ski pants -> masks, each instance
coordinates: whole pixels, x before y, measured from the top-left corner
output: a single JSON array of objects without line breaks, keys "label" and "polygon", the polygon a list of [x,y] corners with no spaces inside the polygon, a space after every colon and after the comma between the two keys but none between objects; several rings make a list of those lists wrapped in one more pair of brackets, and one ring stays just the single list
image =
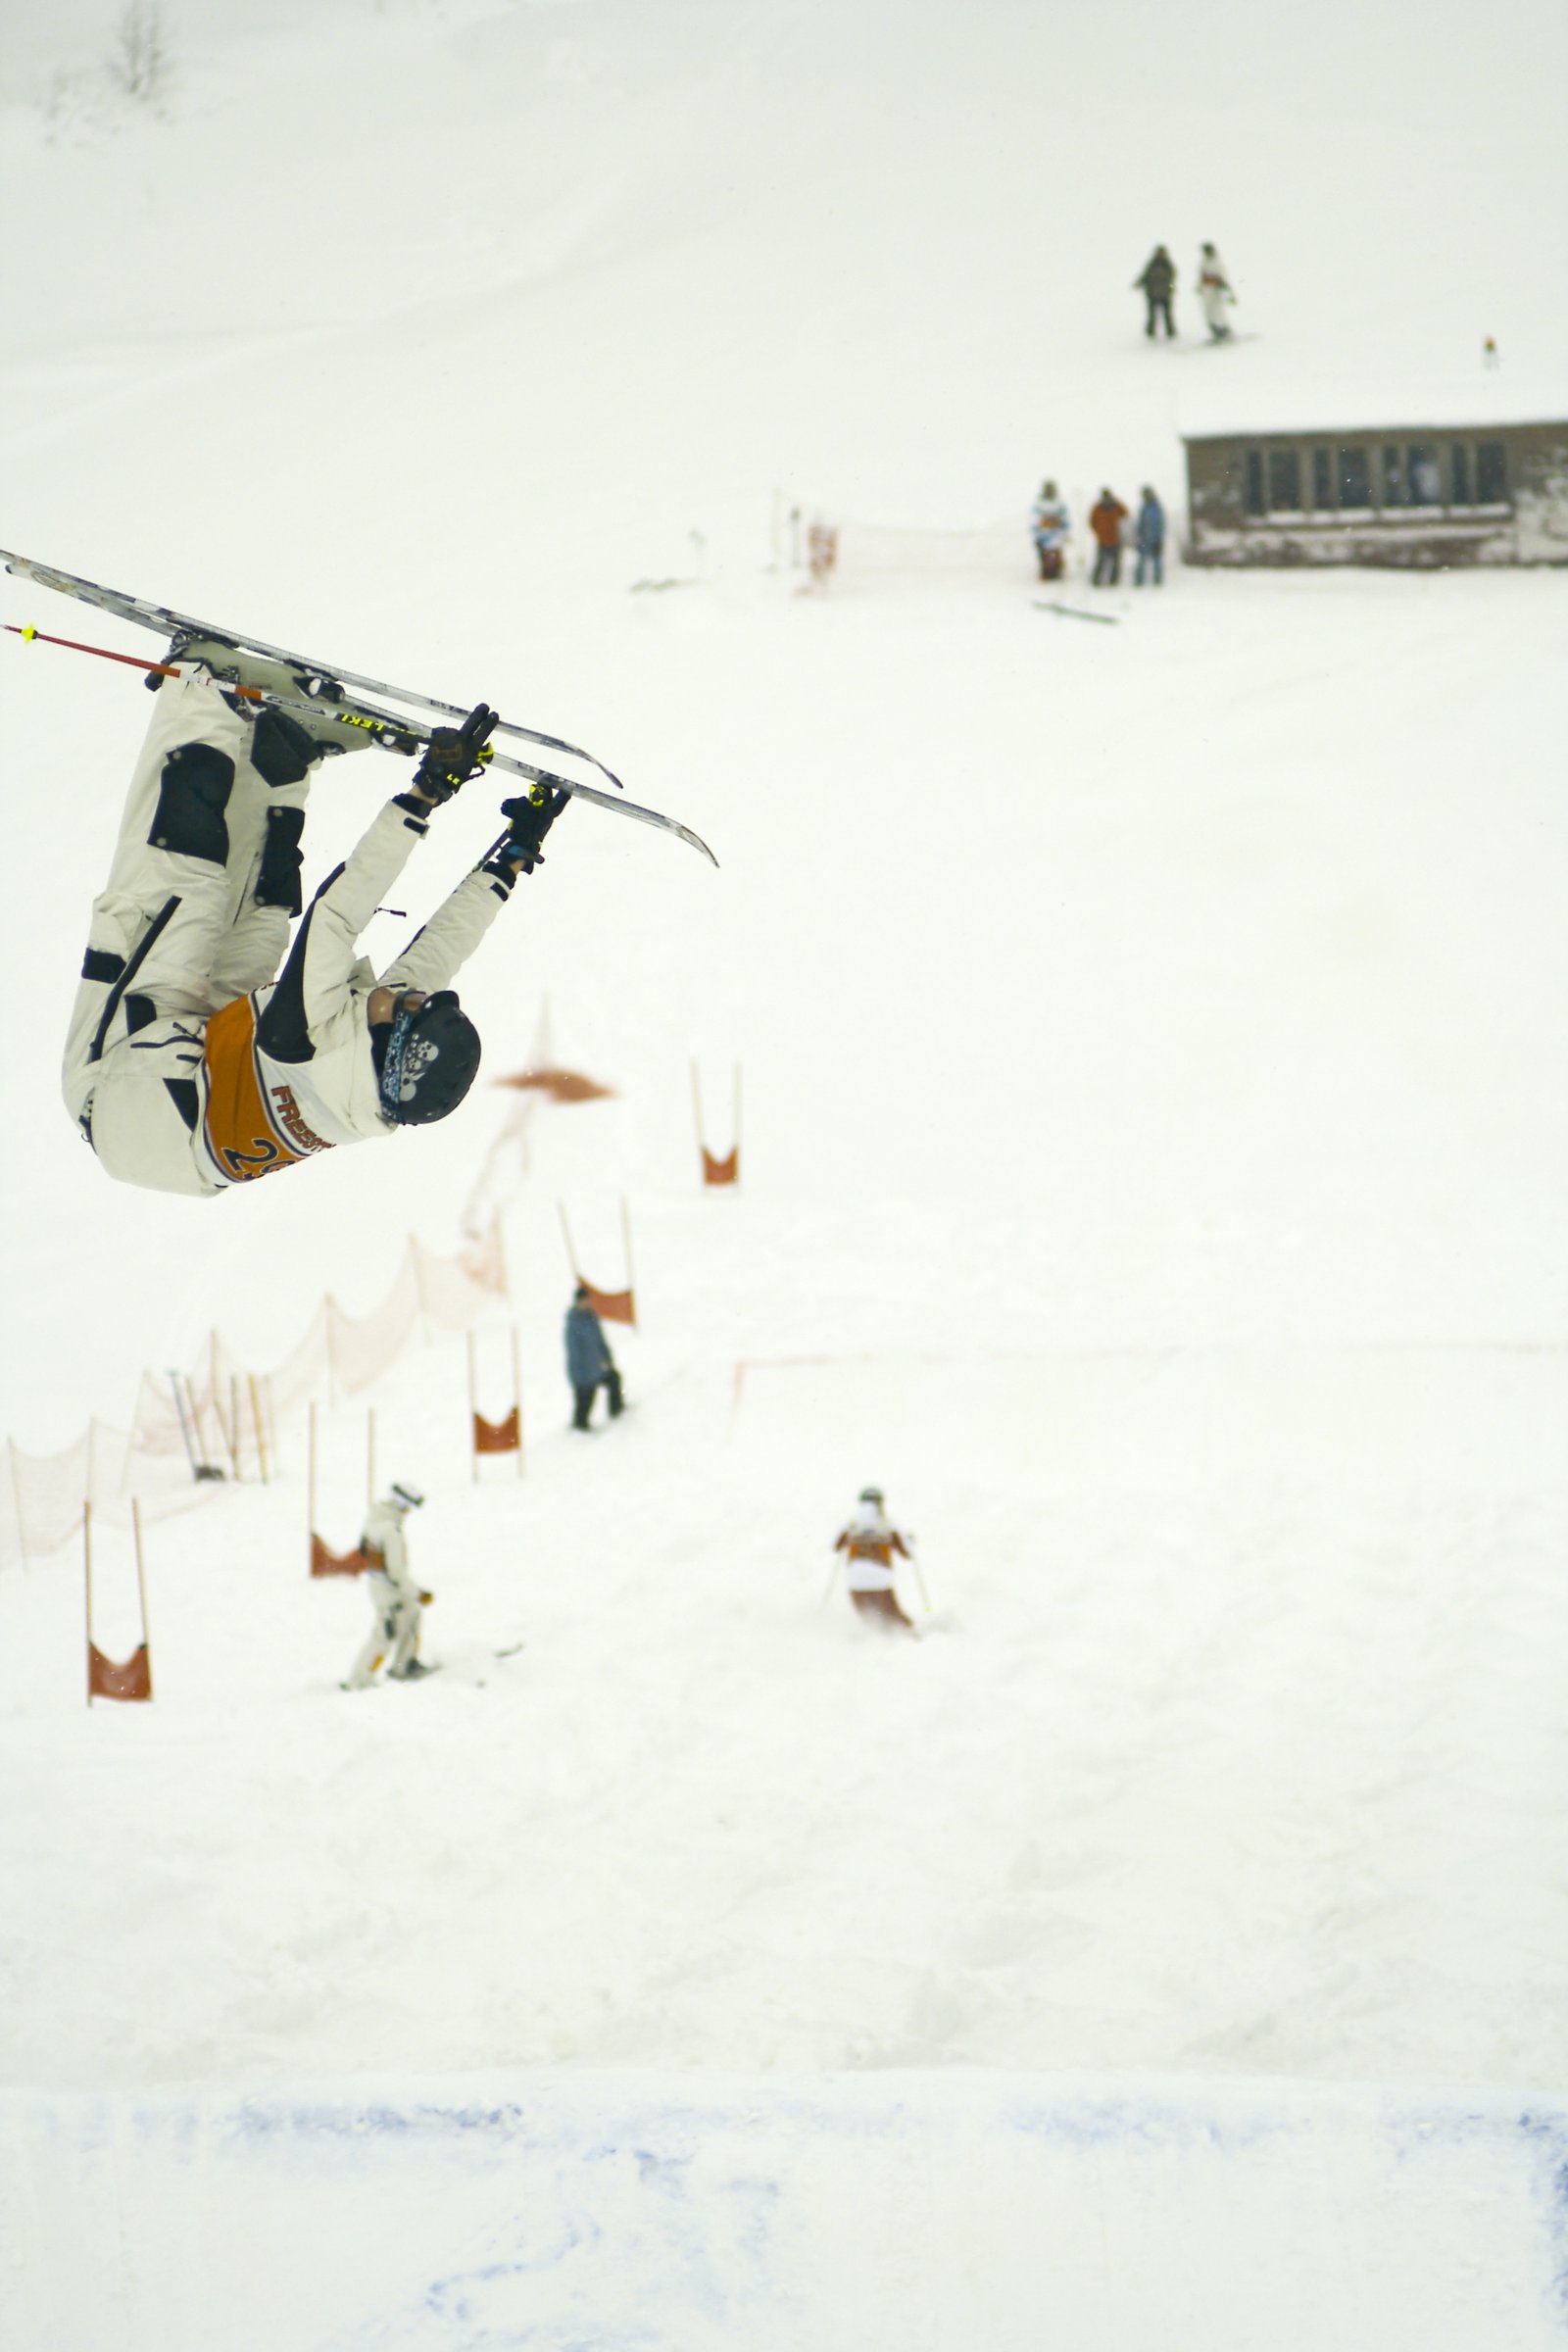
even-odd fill
[{"label": "ski pants", "polygon": [[574,1412],[572,1427],[583,1431],[589,1427],[593,1404],[600,1388],[606,1390],[609,1417],[612,1419],[620,1415],[624,1402],[621,1379],[617,1367],[612,1366],[604,1371],[596,1381],[590,1384],[573,1384]]},{"label": "ski pants", "polygon": [[1162,585],[1162,546],[1140,546],[1138,550],[1134,583],[1138,587],[1146,584],[1146,578],[1155,585]]},{"label": "ski pants", "polygon": [[1146,334],[1152,338],[1156,331],[1156,319],[1162,319],[1165,335],[1172,338],[1175,334],[1170,295],[1157,296],[1148,293]]},{"label": "ski pants", "polygon": [[1119,546],[1100,544],[1097,548],[1091,585],[1098,586],[1105,585],[1116,586],[1119,579],[1121,550]]},{"label": "ski pants", "polygon": [[376,1570],[367,1572],[373,1616],[371,1629],[355,1660],[346,1683],[350,1690],[369,1687],[379,1666],[385,1661],[390,1675],[399,1678],[416,1652],[422,1612],[418,1599],[401,1591],[391,1578]]},{"label": "ski pants", "polygon": [[64,1100],[110,1174],[122,1181],[200,1195],[215,1192],[195,1157],[195,1085],[206,1020],[221,1006],[273,979],[299,904],[297,853],[311,775],[270,711],[256,718],[223,699],[207,671],[194,667],[161,681],[143,747],[132,775],[106,887],[93,904],[86,954],[67,1040],[62,1076]]}]

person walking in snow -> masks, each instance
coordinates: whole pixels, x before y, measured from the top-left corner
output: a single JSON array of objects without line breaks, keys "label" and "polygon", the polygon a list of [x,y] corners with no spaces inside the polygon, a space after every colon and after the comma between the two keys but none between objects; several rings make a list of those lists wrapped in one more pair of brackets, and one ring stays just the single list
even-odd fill
[{"label": "person walking in snow", "polygon": [[1232,332],[1227,314],[1236,299],[1217,251],[1212,243],[1206,242],[1201,245],[1198,272],[1198,288],[1200,305],[1210,336],[1216,341],[1228,339]]},{"label": "person walking in snow", "polygon": [[1162,585],[1162,555],[1165,533],[1165,513],[1152,487],[1144,486],[1134,527],[1134,537],[1137,554],[1134,586],[1143,586],[1147,579],[1153,585]]},{"label": "person walking in snow", "polygon": [[1069,512],[1054,480],[1046,479],[1032,509],[1031,529],[1038,562],[1040,579],[1044,582],[1062,578],[1065,567],[1065,546],[1070,527]]},{"label": "person walking in snow", "polygon": [[368,1510],[359,1547],[368,1560],[367,1583],[373,1614],[372,1628],[341,1688],[352,1690],[369,1687],[383,1663],[389,1680],[415,1681],[433,1671],[419,1660],[417,1652],[422,1610],[431,1602],[431,1593],[420,1590],[412,1573],[405,1528],[409,1512],[423,1505],[423,1494],[406,1482],[398,1482]]},{"label": "person walking in snow", "polygon": [[579,1282],[564,1320],[564,1341],[567,1377],[573,1393],[573,1430],[585,1431],[589,1429],[593,1404],[600,1387],[606,1391],[609,1418],[618,1417],[625,1406],[620,1373],[613,1360],[587,1284]]},{"label": "person walking in snow", "polygon": [[1102,490],[1089,516],[1090,526],[1097,544],[1092,582],[1094,586],[1116,586],[1119,579],[1123,525],[1129,511],[1107,486]]},{"label": "person walking in snow", "polygon": [[1156,321],[1162,320],[1166,338],[1175,337],[1172,306],[1177,274],[1175,264],[1163,244],[1157,244],[1139,277],[1133,281],[1135,288],[1144,292],[1147,306],[1146,334],[1152,339],[1156,331]]},{"label": "person walking in snow", "polygon": [[845,1577],[850,1599],[858,1614],[886,1630],[915,1630],[914,1623],[902,1607],[895,1587],[894,1557],[913,1558],[904,1537],[886,1514],[884,1494],[876,1487],[862,1489],[851,1517],[834,1542],[834,1551],[845,1555]]},{"label": "person walking in snow", "polygon": [[313,900],[279,972],[292,919],[301,912],[301,846],[311,775],[330,743],[360,742],[327,716],[307,725],[276,707],[246,702],[239,688],[278,685],[279,668],[215,641],[184,639],[171,649],[174,674],[158,677],[155,710],[132,777],[106,888],[96,901],[64,1056],[63,1091],[69,1112],[112,1179],[158,1191],[208,1198],[335,1149],[446,1117],[466,1094],[479,1061],[479,1039],[448,983],[482,938],[521,872],[531,872],[565,796],[548,790],[503,805],[512,828],[379,976],[358,953],[357,940],[426,834],[430,816],[477,768],[495,715],[482,705],[461,728],[438,728],[409,789],[393,797]]}]

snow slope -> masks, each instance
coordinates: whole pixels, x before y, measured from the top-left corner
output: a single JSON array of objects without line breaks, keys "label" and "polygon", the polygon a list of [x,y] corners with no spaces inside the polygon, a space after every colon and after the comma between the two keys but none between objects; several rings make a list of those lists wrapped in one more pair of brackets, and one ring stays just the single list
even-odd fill
[{"label": "snow slope", "polygon": [[[304,1430],[284,1431],[280,1478],[155,1530],[149,1563],[157,1704],[82,1708],[79,1561],[71,1550],[0,1576],[5,1823],[0,2081],[42,2096],[525,2068],[808,2080],[866,2069],[1119,2073],[1560,2093],[1568,2008],[1563,1836],[1564,961],[1558,576],[1214,579],[1099,600],[1114,630],[1034,612],[1031,582],[895,582],[817,600],[768,568],[773,494],[886,524],[989,524],[1054,470],[1080,511],[1103,478],[1182,503],[1179,438],[1215,368],[1274,414],[1332,368],[1457,397],[1488,330],[1519,372],[1568,396],[1568,327],[1540,298],[1561,185],[1557,15],[1505,6],[1482,51],[1455,21],[1332,8],[1306,45],[1227,12],[1059,11],[594,0],[478,7],[167,10],[179,75],[160,120],[115,113],[89,78],[102,26],[64,9],[6,48],[5,191],[2,540],[28,553],[571,736],[713,842],[720,871],[638,828],[576,810],[464,983],[497,1072],[523,1061],[547,996],[560,1057],[618,1089],[608,1102],[541,1112],[506,1223],[530,1437],[528,1477],[467,1475],[462,1347],[414,1351],[375,1390],[379,1462],[430,1487],[417,1551],[439,1681],[347,1700],[334,1688],[364,1630],[361,1593],[305,1579]],[[125,670],[4,639],[0,713],[28,1018],[9,1036],[1,1431],[44,1455],[219,1330],[257,1368],[281,1359],[325,1293],[368,1312],[413,1231],[447,1252],[508,1099],[479,1090],[449,1127],[204,1207],[109,1188],[57,1110],[55,1068],[84,922],[145,710]],[[586,1443],[564,1430],[562,1199],[596,1281],[619,1280],[619,1200],[631,1203],[642,1330],[617,1341],[637,1411]],[[822,1604],[831,1534],[867,1476],[914,1530],[946,1633],[895,1650]],[[1185,267],[1215,236],[1261,339],[1227,354],[1151,352],[1128,284],[1158,236]],[[316,794],[307,882],[350,847],[391,776],[370,755]],[[722,1149],[730,1065],[744,1062],[744,1186],[705,1195],[690,1133],[693,1055]],[[324,1534],[346,1544],[360,1501],[364,1401],[325,1414]],[[466,795],[408,877],[415,920],[491,834]],[[157,644],[0,578],[0,617],[150,654]],[[127,1546],[106,1532],[97,1578],[105,1647],[135,1640]],[[1544,2237],[1527,2262],[1480,2204],[1473,2237],[1560,2323]]]}]

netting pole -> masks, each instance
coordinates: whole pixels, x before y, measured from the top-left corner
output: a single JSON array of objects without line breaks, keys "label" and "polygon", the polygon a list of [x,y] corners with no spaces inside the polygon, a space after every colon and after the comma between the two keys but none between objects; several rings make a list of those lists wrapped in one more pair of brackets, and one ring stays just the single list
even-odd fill
[{"label": "netting pole", "polygon": [[699,1067],[695,1057],[691,1065],[691,1072],[695,1124],[700,1155],[706,1156],[707,1152],[701,1095]]},{"label": "netting pole", "polygon": [[575,1251],[564,1202],[558,1202],[558,1210],[569,1266],[575,1280],[580,1282],[582,1278]]},{"label": "netting pole", "polygon": [[368,1507],[375,1502],[375,1475],[376,1430],[375,1407],[368,1407],[367,1418],[367,1503]]},{"label": "netting pole", "polygon": [[742,1064],[737,1060],[734,1069],[733,1112],[733,1147],[735,1152],[737,1172],[740,1164],[742,1082]]},{"label": "netting pole", "polygon": [[312,1397],[308,1409],[308,1544],[314,1561],[314,1544],[317,1528],[318,1424],[318,1401]]},{"label": "netting pole", "polygon": [[253,1373],[247,1376],[250,1404],[255,1435],[261,1480],[265,1484],[270,1483],[268,1449],[258,1381]]},{"label": "netting pole", "polygon": [[90,1709],[93,1697],[92,1651],[92,1574],[90,1530],[92,1505],[89,1498],[84,1500],[82,1525],[83,1536],[84,1594],[86,1641],[86,1690],[87,1703]]},{"label": "netting pole", "polygon": [[626,1196],[621,1196],[620,1207],[623,1247],[626,1269],[626,1285],[628,1293],[635,1299],[635,1282],[633,1268],[629,1207]]},{"label": "netting pole", "polygon": [[147,1607],[144,1555],[138,1498],[132,1497],[131,1508],[133,1539],[143,1643],[147,1651],[150,1676],[150,1626]]},{"label": "netting pole", "polygon": [[511,1328],[511,1353],[517,1440],[516,1448],[517,1475],[520,1479],[524,1474],[522,1413],[519,1348],[517,1327],[514,1323]]},{"label": "netting pole", "polygon": [[471,1326],[466,1334],[467,1377],[468,1422],[472,1483],[477,1485],[479,1480],[479,1465],[476,1390],[476,1336]]}]

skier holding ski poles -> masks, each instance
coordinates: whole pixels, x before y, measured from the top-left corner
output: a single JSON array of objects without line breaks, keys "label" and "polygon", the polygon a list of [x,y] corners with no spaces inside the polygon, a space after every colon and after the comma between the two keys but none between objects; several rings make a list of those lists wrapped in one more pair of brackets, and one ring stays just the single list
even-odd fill
[{"label": "skier holding ski poles", "polygon": [[539,783],[502,808],[510,827],[381,975],[358,954],[358,937],[390,892],[436,810],[481,768],[497,715],[480,704],[459,727],[434,727],[411,786],[382,808],[353,852],[318,891],[279,972],[291,920],[302,911],[300,845],[313,767],[346,736],[330,708],[305,720],[264,698],[277,667],[216,640],[175,641],[131,783],[108,883],[96,902],[65,1055],[62,1086],[69,1110],[111,1178],[154,1190],[206,1198],[334,1149],[447,1117],[465,1098],[480,1061],[479,1038],[448,984],[483,937],[521,872],[531,872],[566,793]]},{"label": "skier holding ski poles", "polygon": [[903,1607],[895,1588],[895,1555],[913,1562],[913,1556],[903,1533],[886,1516],[884,1492],[872,1486],[860,1491],[854,1513],[835,1540],[834,1552],[844,1554],[844,1573],[851,1602],[858,1614],[884,1630],[918,1631]]}]

